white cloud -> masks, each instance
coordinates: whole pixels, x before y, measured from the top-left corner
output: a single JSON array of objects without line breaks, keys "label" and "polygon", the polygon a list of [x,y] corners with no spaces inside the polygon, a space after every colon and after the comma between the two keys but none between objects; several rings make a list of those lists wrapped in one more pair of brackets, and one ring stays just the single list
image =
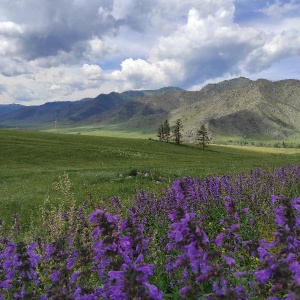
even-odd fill
[{"label": "white cloud", "polygon": [[263,45],[263,34],[257,30],[250,28],[242,28],[233,23],[233,12],[231,8],[227,11],[221,7],[215,11],[214,15],[209,14],[203,19],[197,9],[191,9],[188,14],[187,23],[178,28],[173,34],[167,37],[162,37],[157,45],[154,46],[150,54],[150,60],[156,63],[168,59],[173,59],[181,67],[177,68],[186,76],[183,80],[187,82],[197,80],[203,81],[208,77],[218,77],[229,72],[238,72],[238,63],[246,57],[252,49]]},{"label": "white cloud", "polygon": [[91,80],[98,79],[100,78],[102,70],[101,69],[98,65],[92,65],[84,64],[81,69],[83,73],[87,78]]},{"label": "white cloud", "polygon": [[294,30],[299,30],[300,26],[300,17],[299,19],[300,11],[300,4],[298,0],[294,0],[288,1],[289,0],[280,1],[276,0],[271,2],[273,3],[268,2],[261,7],[253,11],[260,17],[255,19],[252,21],[248,22],[248,25],[256,28],[262,31],[269,33],[282,33],[283,31]]},{"label": "white cloud", "polygon": [[124,19],[129,15],[130,15],[135,6],[136,5],[134,1],[122,0],[116,0],[114,1],[113,2],[113,8],[111,14],[116,20],[119,20]]},{"label": "white cloud", "polygon": [[[1,84],[4,88],[0,101],[31,101],[39,102],[94,96],[102,92],[119,91],[130,89],[150,89],[170,85],[193,89],[206,83],[242,75],[268,74],[271,78],[272,65],[282,66],[281,62],[293,57],[300,60],[300,21],[299,17],[300,5],[299,1],[272,1],[267,5],[261,1],[227,0],[143,0],[136,1],[126,0],[51,0],[33,0],[21,1],[1,0],[0,5],[0,74]],[[15,86],[22,87],[22,95],[16,95]],[[249,11],[247,22],[238,22]],[[300,79],[300,71],[292,75]],[[238,11],[242,6],[243,12]]]},{"label": "white cloud", "polygon": [[257,10],[260,12],[261,12],[270,17],[275,17],[277,18],[287,14],[291,12],[293,13],[298,10],[299,10],[300,6],[300,4],[295,1],[296,0],[288,2],[279,0],[274,0],[276,1],[272,4],[268,3],[264,8]]},{"label": "white cloud", "polygon": [[106,44],[105,41],[97,37],[96,37],[88,41],[89,49],[89,53],[86,55],[90,56],[91,59],[96,58],[105,58],[105,56],[109,53],[114,51],[111,46]]},{"label": "white cloud", "polygon": [[121,82],[121,86],[125,89],[135,89],[154,88],[161,87],[161,83],[168,84],[169,80],[167,75],[156,65],[141,59],[134,60],[131,58],[122,62],[121,66],[121,70],[118,70],[111,73],[110,78],[119,82]]},{"label": "white cloud", "polygon": [[[17,40],[19,38],[20,38],[23,32],[23,27],[20,25],[10,21],[3,21],[5,22],[0,22],[0,55],[5,56],[5,60],[7,64],[7,58],[19,53],[20,49]],[[0,63],[0,68],[1,66],[1,61]]]},{"label": "white cloud", "polygon": [[49,89],[51,91],[57,91],[62,89],[61,85],[53,84],[52,84]]},{"label": "white cloud", "polygon": [[0,22],[0,35],[7,35],[9,36],[17,34],[22,34],[24,31],[22,26],[13,22],[9,21],[4,21],[6,22]]},{"label": "white cloud", "polygon": [[287,57],[300,56],[300,36],[298,31],[288,31],[281,34],[277,34],[270,37],[266,40],[263,45],[252,50],[252,51],[241,64],[242,64],[244,69],[250,73],[256,73],[261,71],[270,67],[274,64],[278,62]]},{"label": "white cloud", "polygon": [[291,30],[281,33],[268,34],[261,30],[249,27],[242,27],[232,21],[234,12],[231,7],[224,7],[220,6],[213,14],[209,13],[205,18],[197,9],[191,9],[188,15],[187,23],[183,25],[167,37],[162,37],[157,45],[153,47],[150,56],[150,60],[156,63],[165,59],[173,59],[180,64],[180,68],[185,75],[183,81],[186,84],[198,81],[202,82],[212,78],[221,78],[227,74],[238,76],[243,73],[259,72],[286,57],[300,55],[299,30]]},{"label": "white cloud", "polygon": [[17,84],[8,94],[16,100],[16,102],[26,103],[27,101],[31,101],[38,98],[38,96],[35,91],[29,88],[28,88],[21,84]]},{"label": "white cloud", "polygon": [[7,55],[10,51],[11,53],[11,48],[13,47],[14,49],[14,46],[9,41],[5,40],[0,40],[0,55],[4,56]]}]

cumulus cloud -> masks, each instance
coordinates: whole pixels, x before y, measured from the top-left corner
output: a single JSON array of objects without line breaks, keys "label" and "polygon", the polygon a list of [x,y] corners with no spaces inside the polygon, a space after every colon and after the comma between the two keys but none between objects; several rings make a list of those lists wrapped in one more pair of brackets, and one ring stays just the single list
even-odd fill
[{"label": "cumulus cloud", "polygon": [[238,76],[245,73],[259,72],[271,66],[285,57],[300,55],[300,31],[297,29],[289,30],[284,32],[271,34],[255,28],[238,26],[234,21],[234,7],[230,5],[230,1],[226,2],[215,1],[215,7],[209,5],[208,11],[205,13],[205,1],[202,1],[204,10],[191,9],[188,14],[187,22],[167,37],[161,37],[158,44],[153,47],[150,56],[150,61],[157,64],[167,59],[174,59],[180,66],[179,68],[185,76],[181,82],[186,86],[197,83],[197,81],[203,82],[211,78],[219,78],[223,76],[234,75]]},{"label": "cumulus cloud", "polygon": [[[264,72],[287,58],[300,57],[300,35],[300,4],[295,0],[272,0],[268,2],[239,0],[143,0],[136,1],[126,0],[51,0],[33,0],[21,1],[1,0],[0,5],[0,73],[6,80],[2,83],[13,101],[46,101],[77,98],[80,94],[84,97],[95,96],[102,92],[121,91],[132,89],[150,89],[170,85],[174,85],[189,89],[194,89],[206,83],[241,75],[246,76]],[[21,92],[15,91],[17,85]]]},{"label": "cumulus cloud", "polygon": [[297,10],[298,12],[300,8],[300,4],[295,1],[286,2],[286,1],[277,0],[273,3],[269,3],[263,8],[257,11],[261,12],[270,17],[282,17],[282,16],[290,13],[298,17]]},{"label": "cumulus cloud", "polygon": [[11,97],[13,97],[17,103],[22,103],[36,99],[39,97],[34,90],[31,89],[21,84],[17,84],[9,93]]},{"label": "cumulus cloud", "polygon": [[[1,74],[8,77],[14,77],[20,75],[28,74],[32,73],[32,70],[31,70],[29,65],[25,63],[17,57],[13,57],[12,59],[7,59],[5,55],[5,53],[0,59],[0,70],[1,68],[0,74]],[[5,52],[5,48],[1,50],[4,50],[2,51]],[[2,55],[1,51],[0,49],[0,55]],[[0,45],[1,47],[1,43],[0,41]]]},{"label": "cumulus cloud", "polygon": [[286,57],[296,56],[300,56],[300,38],[299,31],[293,30],[294,31],[283,32],[283,33],[268,37],[264,42],[262,46],[254,49],[249,54],[241,64],[245,70],[251,73],[259,72],[270,67],[273,64],[278,62]]},{"label": "cumulus cloud", "polygon": [[27,1],[13,1],[7,2],[7,6],[1,5],[1,9],[6,16],[10,18],[10,22],[16,22],[16,20],[26,25],[20,42],[25,58],[32,60],[41,57],[55,55],[60,51],[69,52],[79,43],[87,40],[94,35],[100,35],[114,28],[114,21],[101,15],[98,12],[101,7],[104,9],[110,7],[110,1],[102,1],[90,0],[87,5],[86,1],[74,1],[70,0],[62,1],[58,0],[46,1],[29,0]]},{"label": "cumulus cloud", "polygon": [[180,66],[178,69],[185,75],[183,79],[186,84],[196,81],[202,81],[212,77],[218,77],[228,72],[239,73],[239,64],[253,49],[263,46],[265,35],[257,30],[249,28],[242,28],[233,23],[233,16],[234,10],[232,7],[220,6],[217,2],[218,6],[213,15],[209,13],[204,19],[199,11],[195,9],[191,9],[188,14],[187,22],[171,35],[167,37],[162,37],[157,45],[152,48],[150,60],[157,63],[166,60],[174,59]]},{"label": "cumulus cloud", "polygon": [[82,71],[85,76],[89,79],[93,80],[95,79],[99,79],[101,75],[101,68],[97,65],[92,65],[84,64],[82,68]]},{"label": "cumulus cloud", "polygon": [[106,59],[111,56],[116,54],[118,52],[117,48],[113,39],[109,40],[105,39],[105,40],[98,37],[94,37],[88,41],[87,44],[84,54],[84,55],[87,60],[102,60]]},{"label": "cumulus cloud", "polygon": [[134,60],[131,58],[122,62],[121,66],[121,70],[115,71],[111,73],[110,78],[117,81],[120,81],[124,89],[138,89],[147,87],[151,88],[155,88],[160,87],[162,82],[168,86],[169,80],[164,71],[157,66],[146,61],[141,59]]}]

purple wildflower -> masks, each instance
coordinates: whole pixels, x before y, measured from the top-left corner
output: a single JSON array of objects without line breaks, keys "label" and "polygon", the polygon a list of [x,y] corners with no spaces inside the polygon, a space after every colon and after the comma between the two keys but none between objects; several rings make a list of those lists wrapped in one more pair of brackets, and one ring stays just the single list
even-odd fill
[{"label": "purple wildflower", "polygon": [[52,282],[56,282],[59,281],[60,272],[58,270],[54,270],[50,277],[52,281]]},{"label": "purple wildflower", "polygon": [[156,300],[162,300],[163,298],[163,293],[160,291],[159,290],[155,285],[150,284],[146,282],[146,283],[143,284],[147,287],[149,295],[150,295],[151,299]]},{"label": "purple wildflower", "polygon": [[225,202],[225,206],[227,214],[229,214],[233,212],[233,202],[231,198],[232,197],[227,196],[224,198]]},{"label": "purple wildflower", "polygon": [[274,211],[276,215],[276,216],[275,220],[277,224],[279,227],[283,227],[286,223],[285,212],[286,209],[285,206],[280,206],[279,208],[275,208]]},{"label": "purple wildflower", "polygon": [[296,198],[292,200],[292,205],[293,209],[294,209],[298,212],[300,213],[300,197],[299,197],[297,198]]},{"label": "purple wildflower", "polygon": [[256,273],[255,272],[256,278],[259,282],[264,284],[265,283],[269,280],[272,275],[272,270],[268,269],[264,270],[258,271]]},{"label": "purple wildflower", "polygon": [[250,212],[249,208],[244,208],[241,210],[247,214],[251,213]]},{"label": "purple wildflower", "polygon": [[295,261],[290,264],[290,269],[291,271],[294,275],[295,281],[300,288],[300,263],[297,261]]},{"label": "purple wildflower", "polygon": [[231,266],[235,264],[235,259],[231,258],[232,257],[224,256],[223,254],[222,258],[223,257],[228,265]]},{"label": "purple wildflower", "polygon": [[6,281],[0,282],[0,288],[9,289],[11,288],[11,284],[10,280],[4,280]]}]

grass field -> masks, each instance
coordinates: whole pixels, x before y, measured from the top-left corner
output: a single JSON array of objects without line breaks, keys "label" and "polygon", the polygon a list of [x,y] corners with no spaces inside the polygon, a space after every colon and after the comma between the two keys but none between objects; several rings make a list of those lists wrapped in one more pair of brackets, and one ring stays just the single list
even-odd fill
[{"label": "grass field", "polygon": [[195,146],[187,145],[178,146],[147,139],[133,139],[80,135],[76,135],[30,131],[0,130],[0,188],[1,192],[0,201],[0,209],[6,222],[10,223],[10,215],[17,210],[23,219],[29,219],[29,215],[34,213],[48,196],[53,203],[59,201],[59,196],[52,186],[66,171],[72,184],[72,190],[78,203],[83,201],[88,197],[92,197],[96,201],[114,196],[120,197],[124,203],[131,201],[138,190],[145,190],[159,193],[178,177],[188,176],[197,177],[208,176],[214,174],[238,173],[261,167],[272,169],[282,165],[298,164],[300,160],[300,151],[296,149],[284,149],[245,147],[236,147],[211,145],[204,151]]},{"label": "grass field", "polygon": [[179,146],[146,139],[120,138],[27,131],[0,130],[0,187],[1,191],[0,202],[1,218],[7,223],[5,228],[0,221],[0,299],[26,298],[31,299],[50,299],[54,295],[68,299],[208,299],[299,299],[300,295],[300,191],[300,149],[282,149],[242,146],[222,146],[212,145],[204,150],[192,145]]},{"label": "grass field", "polygon": [[156,134],[147,130],[120,130],[124,127],[121,123],[117,125],[101,125],[97,126],[91,125],[73,127],[71,126],[64,126],[58,129],[54,129],[52,125],[51,128],[46,129],[42,130],[46,132],[58,133],[57,132],[65,134],[76,134],[81,135],[98,136],[109,137],[128,138],[145,139],[152,138],[152,139],[156,137]]}]

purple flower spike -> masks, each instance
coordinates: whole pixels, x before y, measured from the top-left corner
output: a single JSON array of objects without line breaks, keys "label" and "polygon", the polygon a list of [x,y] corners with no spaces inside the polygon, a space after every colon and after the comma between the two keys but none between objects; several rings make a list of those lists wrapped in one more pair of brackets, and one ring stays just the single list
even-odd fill
[{"label": "purple flower spike", "polygon": [[223,257],[228,265],[231,266],[235,264],[235,260],[233,258],[226,256],[223,255],[222,257]]},{"label": "purple flower spike", "polygon": [[292,203],[292,207],[298,212],[300,213],[300,197],[293,199]]},{"label": "purple flower spike", "polygon": [[300,287],[300,263],[296,261],[295,260],[292,264],[291,262],[290,268],[291,272],[295,273],[294,274],[294,277],[296,282],[299,287]]},{"label": "purple flower spike", "polygon": [[226,211],[228,214],[232,213],[233,209],[233,204],[232,199],[228,196],[227,195],[224,199],[225,201],[225,205]]},{"label": "purple flower spike", "polygon": [[265,257],[270,255],[270,253],[262,247],[259,247],[257,250],[259,253],[260,260],[262,261],[266,258]]},{"label": "purple flower spike", "polygon": [[11,288],[11,285],[10,280],[6,280],[2,282],[0,282],[0,288],[9,289]]},{"label": "purple flower spike", "polygon": [[272,275],[272,271],[269,269],[264,270],[258,271],[254,274],[256,275],[256,279],[261,283],[263,284],[267,282],[270,278]]},{"label": "purple flower spike", "polygon": [[234,214],[234,219],[239,222],[240,220],[239,214],[236,212]]},{"label": "purple flower spike", "polygon": [[156,300],[162,300],[163,298],[163,293],[160,291],[159,291],[157,287],[148,283],[143,284],[148,288],[149,295],[151,296],[151,299]]},{"label": "purple flower spike", "polygon": [[99,222],[98,221],[98,216],[103,214],[106,213],[102,210],[98,209],[97,210],[89,215],[89,221],[93,223]]},{"label": "purple flower spike", "polygon": [[214,242],[220,247],[222,247],[223,240],[225,236],[225,235],[224,233],[221,233],[215,238]]},{"label": "purple flower spike", "polygon": [[181,288],[179,292],[180,292],[180,295],[186,295],[189,291],[190,293],[191,287],[190,286],[186,286],[182,288]]},{"label": "purple flower spike", "polygon": [[285,213],[286,207],[284,206],[280,206],[279,208],[275,208],[274,211],[276,215],[275,221],[276,223],[279,227],[283,227],[286,223]]},{"label": "purple flower spike", "polygon": [[52,281],[53,282],[57,282],[59,280],[60,272],[56,270],[51,274],[51,276],[50,277]]},{"label": "purple flower spike", "polygon": [[245,208],[241,210],[247,214],[251,213],[250,212],[249,208]]},{"label": "purple flower spike", "polygon": [[272,195],[271,197],[271,201],[274,206],[275,202],[280,198],[278,196]]}]

